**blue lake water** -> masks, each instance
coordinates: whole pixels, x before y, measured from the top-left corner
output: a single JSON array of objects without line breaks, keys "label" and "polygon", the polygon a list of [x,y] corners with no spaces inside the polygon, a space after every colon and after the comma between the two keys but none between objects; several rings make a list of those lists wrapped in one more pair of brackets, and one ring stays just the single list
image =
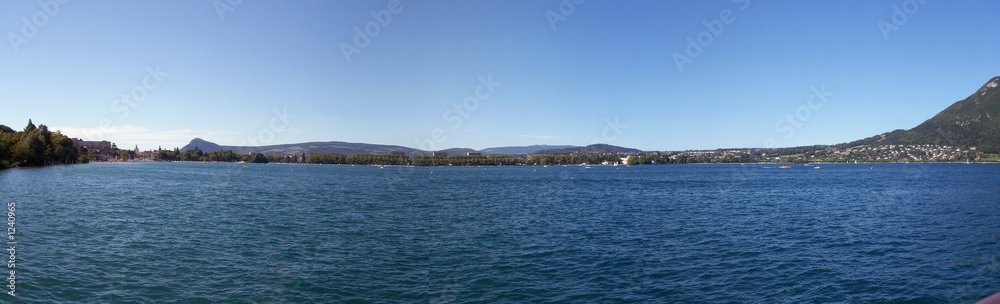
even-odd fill
[{"label": "blue lake water", "polygon": [[825,164],[778,169],[776,165],[714,165],[422,168],[257,164],[136,163],[75,165],[0,171],[0,201],[17,203],[17,298],[1,295],[4,301],[41,302],[248,302],[269,303],[336,302],[543,302],[792,303],[815,302],[882,303],[971,303],[1000,289],[1000,164]]}]

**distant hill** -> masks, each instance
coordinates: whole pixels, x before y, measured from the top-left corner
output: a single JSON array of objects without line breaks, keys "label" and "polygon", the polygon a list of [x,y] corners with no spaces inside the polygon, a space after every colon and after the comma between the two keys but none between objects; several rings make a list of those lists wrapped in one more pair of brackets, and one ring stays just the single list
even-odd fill
[{"label": "distant hill", "polygon": [[487,148],[479,151],[485,155],[493,155],[497,154],[504,155],[517,155],[534,154],[539,151],[548,150],[554,150],[570,148],[574,148],[578,146],[564,145],[533,145],[529,146],[517,146],[503,147]]},{"label": "distant hill", "polygon": [[[199,138],[194,138],[186,145],[179,150],[184,151],[193,150],[196,148],[205,152],[213,152],[217,151],[232,150],[230,149],[223,149],[222,146],[216,144]],[[246,153],[244,152],[233,151],[239,153]]]},{"label": "distant hill", "polygon": [[979,146],[981,151],[988,153],[1000,153],[1000,76],[991,79],[978,90],[966,99],[956,102],[930,119],[909,130],[897,130],[849,143],[838,145],[838,147],[850,147],[862,145],[892,145],[931,144],[964,147]]},{"label": "distant hill", "polygon": [[[388,154],[394,151],[401,151],[410,156],[422,156],[431,155],[431,151],[426,151],[400,146],[341,142],[337,141],[325,142],[315,142],[292,144],[274,145],[254,147],[246,146],[229,146],[221,145],[199,138],[195,138],[179,150],[188,151],[197,148],[205,152],[224,151],[230,150],[236,153],[244,154],[249,152],[269,154],[285,155],[299,153],[339,153],[347,155],[358,154]],[[487,148],[480,151],[468,148],[454,148],[437,151],[446,153],[450,155],[465,155],[469,152],[477,152],[487,155],[503,154],[508,155],[517,155],[534,154],[543,149],[556,150],[570,148],[584,148],[575,146],[561,145],[534,145],[532,146],[520,146]]]},{"label": "distant hill", "polygon": [[595,144],[584,147],[574,147],[558,149],[540,150],[532,154],[570,154],[593,153],[637,153],[642,152],[641,150],[604,144]]},{"label": "distant hill", "polygon": [[258,153],[284,155],[299,153],[339,153],[347,155],[358,154],[388,154],[394,151],[401,151],[411,156],[424,155],[430,155],[425,151],[401,146],[389,145],[382,145],[359,143],[352,143],[335,141],[327,142],[313,142],[293,144],[274,145],[254,147],[242,146],[224,146],[209,142],[199,138],[195,138],[188,144],[181,148],[181,151],[194,150],[196,147],[202,151],[209,152],[231,150],[236,153],[242,154],[251,152]]},{"label": "distant hill", "polygon": [[443,152],[450,156],[461,155],[465,155],[469,152],[477,152],[479,151],[469,148],[450,148],[452,149],[441,150],[436,152]]}]

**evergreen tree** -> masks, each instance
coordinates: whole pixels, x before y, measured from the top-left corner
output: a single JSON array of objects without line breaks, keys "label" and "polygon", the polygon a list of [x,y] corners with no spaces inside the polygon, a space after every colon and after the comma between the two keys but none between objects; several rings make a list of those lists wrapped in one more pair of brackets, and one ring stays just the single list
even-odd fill
[{"label": "evergreen tree", "polygon": [[28,124],[24,129],[23,132],[26,133],[33,131],[37,128],[36,127],[32,122],[30,118]]}]

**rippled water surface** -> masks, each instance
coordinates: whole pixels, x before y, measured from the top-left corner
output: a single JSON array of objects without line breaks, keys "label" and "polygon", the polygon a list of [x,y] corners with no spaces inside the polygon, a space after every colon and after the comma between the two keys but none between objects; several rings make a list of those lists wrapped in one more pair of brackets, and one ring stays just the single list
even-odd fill
[{"label": "rippled water surface", "polygon": [[610,167],[514,167],[422,168],[233,164],[138,163],[134,164],[94,164],[0,171],[0,199],[18,205],[17,300],[28,302],[408,302],[563,302],[786,303],[819,302],[882,303],[970,303],[1000,289],[1000,164],[822,164],[819,170],[800,165],[781,170],[774,165],[689,165]]}]

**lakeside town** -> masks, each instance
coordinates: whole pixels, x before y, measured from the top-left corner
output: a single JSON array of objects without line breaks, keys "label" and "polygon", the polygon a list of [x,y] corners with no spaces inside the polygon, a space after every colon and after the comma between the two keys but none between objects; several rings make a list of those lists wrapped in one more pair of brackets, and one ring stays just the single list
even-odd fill
[{"label": "lakeside town", "polygon": [[[1000,161],[996,154],[988,154],[977,151],[978,147],[963,148],[943,145],[881,145],[877,146],[859,146],[847,148],[824,147],[820,146],[796,148],[768,149],[729,149],[690,151],[679,152],[671,156],[672,159],[686,158],[695,162],[704,163],[810,163],[833,162],[837,163],[848,162],[892,162],[897,163],[904,162],[963,162],[967,161],[990,162]],[[781,153],[781,151],[793,150],[793,153]]]}]

